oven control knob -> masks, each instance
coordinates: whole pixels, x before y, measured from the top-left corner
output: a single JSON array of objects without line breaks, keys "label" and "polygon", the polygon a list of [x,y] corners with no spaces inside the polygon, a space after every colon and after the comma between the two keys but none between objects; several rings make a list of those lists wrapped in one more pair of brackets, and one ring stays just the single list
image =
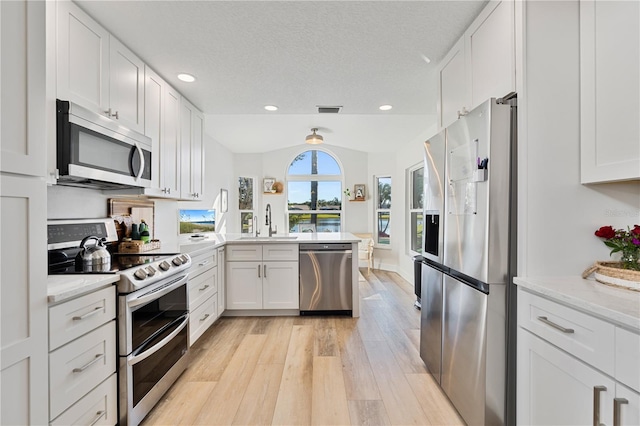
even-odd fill
[{"label": "oven control knob", "polygon": [[144,269],[139,269],[134,272],[134,276],[138,279],[142,280],[146,278],[147,276],[147,274]]},{"label": "oven control knob", "polygon": [[159,264],[159,268],[165,271],[169,270],[171,266],[167,261],[163,261]]},{"label": "oven control knob", "polygon": [[177,257],[173,259],[172,262],[175,266],[179,266],[184,262],[179,258],[181,257]]},{"label": "oven control knob", "polygon": [[146,274],[147,272],[148,276],[152,276],[155,275],[156,271],[156,269],[152,266],[148,266],[146,269]]},{"label": "oven control knob", "polygon": [[182,256],[181,254],[181,258],[183,262],[183,263],[187,263],[189,261],[189,257],[187,255],[183,254]]}]

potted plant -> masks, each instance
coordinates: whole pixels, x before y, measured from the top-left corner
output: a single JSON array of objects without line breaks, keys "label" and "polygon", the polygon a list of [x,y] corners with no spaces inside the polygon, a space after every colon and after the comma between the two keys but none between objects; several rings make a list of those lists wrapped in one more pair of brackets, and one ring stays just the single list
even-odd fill
[{"label": "potted plant", "polygon": [[634,228],[627,227],[627,229],[615,229],[611,226],[604,226],[595,231],[595,236],[602,238],[605,245],[611,249],[610,254],[620,253],[621,257],[619,262],[597,262],[583,273],[584,278],[594,273],[597,281],[607,284],[620,286],[638,291],[640,291],[640,225],[634,225]]}]

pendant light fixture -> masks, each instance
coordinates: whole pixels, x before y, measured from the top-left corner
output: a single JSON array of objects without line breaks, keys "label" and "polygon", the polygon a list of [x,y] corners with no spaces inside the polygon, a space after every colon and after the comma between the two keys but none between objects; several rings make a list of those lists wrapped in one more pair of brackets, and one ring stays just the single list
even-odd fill
[{"label": "pendant light fixture", "polygon": [[306,136],[305,141],[308,144],[319,144],[323,143],[323,137],[315,133],[318,131],[318,128],[312,128],[312,134]]}]

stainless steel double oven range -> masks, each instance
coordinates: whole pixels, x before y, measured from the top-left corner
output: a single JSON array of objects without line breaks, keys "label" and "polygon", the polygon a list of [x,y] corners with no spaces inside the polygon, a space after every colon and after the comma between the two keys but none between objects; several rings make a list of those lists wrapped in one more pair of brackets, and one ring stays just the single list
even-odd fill
[{"label": "stainless steel double oven range", "polygon": [[119,418],[122,425],[138,425],[184,370],[188,362],[188,330],[189,316],[187,300],[187,271],[191,264],[191,258],[185,254],[112,254],[110,265],[106,271],[83,271],[81,262],[75,262],[81,241],[88,236],[103,238],[108,242],[118,241],[113,219],[89,219],[85,220],[57,220],[48,222],[49,274],[63,274],[108,273],[119,274],[117,285],[117,312]]}]

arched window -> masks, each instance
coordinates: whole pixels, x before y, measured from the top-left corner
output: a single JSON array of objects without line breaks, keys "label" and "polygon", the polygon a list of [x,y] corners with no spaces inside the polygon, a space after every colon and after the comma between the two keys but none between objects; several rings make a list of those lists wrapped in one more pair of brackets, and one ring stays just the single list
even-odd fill
[{"label": "arched window", "polygon": [[337,160],[330,154],[324,151],[316,150],[310,150],[297,155],[289,166],[287,177],[287,191],[288,203],[287,210],[289,226],[289,232],[341,232],[342,226],[342,170]]}]

